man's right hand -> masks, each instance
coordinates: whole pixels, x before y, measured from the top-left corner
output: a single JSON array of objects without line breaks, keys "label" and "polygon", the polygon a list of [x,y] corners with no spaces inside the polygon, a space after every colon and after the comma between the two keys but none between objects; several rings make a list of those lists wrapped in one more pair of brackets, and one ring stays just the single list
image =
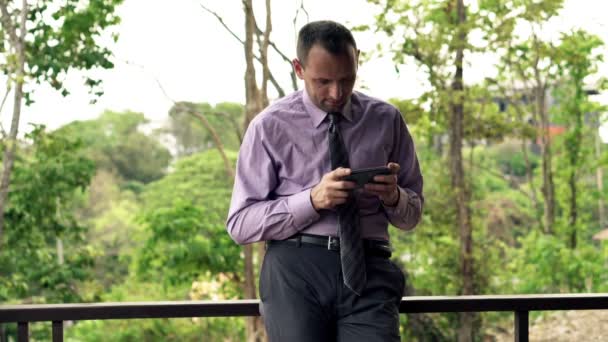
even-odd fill
[{"label": "man's right hand", "polygon": [[345,203],[349,195],[349,190],[356,188],[356,183],[342,180],[343,177],[350,175],[351,171],[349,168],[338,168],[324,175],[319,183],[311,189],[311,201],[314,209],[318,211],[322,209],[331,209],[341,204]]}]

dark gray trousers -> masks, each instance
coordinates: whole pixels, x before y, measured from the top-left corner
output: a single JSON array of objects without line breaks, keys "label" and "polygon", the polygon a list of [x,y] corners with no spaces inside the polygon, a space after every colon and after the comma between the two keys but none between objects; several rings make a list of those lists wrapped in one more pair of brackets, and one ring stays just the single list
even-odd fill
[{"label": "dark gray trousers", "polygon": [[273,342],[287,341],[291,342],[304,341],[311,342],[334,341],[399,341],[399,314],[398,309],[404,287],[404,274],[390,259],[378,256],[366,255],[367,283],[361,297],[357,296],[344,285],[341,273],[339,252],[309,245],[270,244],[264,259],[260,277],[260,286],[261,310],[269,340]]}]

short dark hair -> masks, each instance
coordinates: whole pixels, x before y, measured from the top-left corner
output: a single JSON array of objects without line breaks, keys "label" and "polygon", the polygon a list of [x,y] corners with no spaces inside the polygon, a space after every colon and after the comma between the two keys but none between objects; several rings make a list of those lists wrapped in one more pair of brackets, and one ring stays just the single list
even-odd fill
[{"label": "short dark hair", "polygon": [[351,47],[357,50],[357,46],[351,31],[344,26],[336,22],[330,21],[314,21],[305,25],[300,29],[297,42],[297,56],[303,66],[306,64],[306,59],[310,50],[314,44],[318,44],[333,55],[348,53],[348,49]]}]

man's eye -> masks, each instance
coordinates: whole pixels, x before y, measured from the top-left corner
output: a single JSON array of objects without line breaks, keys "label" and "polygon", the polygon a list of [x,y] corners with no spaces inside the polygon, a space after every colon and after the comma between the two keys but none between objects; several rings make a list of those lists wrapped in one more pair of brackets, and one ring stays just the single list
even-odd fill
[{"label": "man's eye", "polygon": [[327,85],[331,82],[329,80],[325,79],[321,79],[317,81],[319,84],[323,85]]}]

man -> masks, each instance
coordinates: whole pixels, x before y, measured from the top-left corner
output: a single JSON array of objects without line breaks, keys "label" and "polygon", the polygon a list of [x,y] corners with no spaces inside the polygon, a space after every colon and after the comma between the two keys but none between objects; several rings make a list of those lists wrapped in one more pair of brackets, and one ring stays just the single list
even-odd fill
[{"label": "man", "polygon": [[[422,208],[422,179],[412,139],[399,111],[391,105],[353,90],[357,72],[359,51],[350,31],[340,24],[329,21],[307,23],[298,33],[297,58],[292,62],[298,77],[304,81],[305,89],[291,94],[270,105],[251,122],[243,140],[237,163],[237,173],[227,223],[228,232],[239,245],[267,240],[267,250],[260,276],[261,310],[270,341],[399,341],[399,317],[398,308],[404,289],[404,274],[390,259],[388,222],[403,230],[412,229],[420,220]],[[357,189],[354,182],[343,180],[353,169],[387,166],[392,174],[375,176],[374,182]]]}]

